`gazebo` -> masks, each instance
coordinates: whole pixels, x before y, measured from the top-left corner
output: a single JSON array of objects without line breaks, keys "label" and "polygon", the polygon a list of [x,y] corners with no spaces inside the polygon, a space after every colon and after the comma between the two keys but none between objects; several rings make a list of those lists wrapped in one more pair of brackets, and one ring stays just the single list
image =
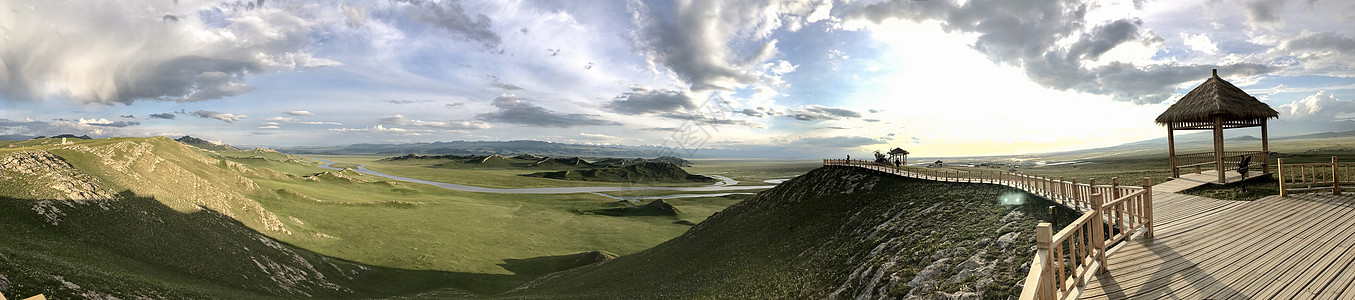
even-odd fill
[{"label": "gazebo", "polygon": [[[1212,76],[1187,94],[1156,118],[1155,123],[1168,127],[1168,136],[1170,163],[1173,178],[1180,178],[1180,168],[1194,167],[1198,174],[1202,166],[1213,165],[1219,179],[1215,183],[1222,184],[1228,182],[1227,176],[1229,172],[1226,163],[1239,164],[1243,156],[1253,156],[1252,161],[1260,162],[1262,174],[1269,174],[1269,158],[1267,118],[1278,118],[1278,112],[1232,84],[1220,78],[1215,68]],[[1213,151],[1177,155],[1173,133],[1178,130],[1213,130]],[[1261,126],[1261,151],[1225,151],[1223,129],[1245,128]]]},{"label": "gazebo", "polygon": [[903,165],[907,165],[907,155],[910,154],[908,151],[896,147],[887,153],[891,156],[891,160],[900,160]]}]

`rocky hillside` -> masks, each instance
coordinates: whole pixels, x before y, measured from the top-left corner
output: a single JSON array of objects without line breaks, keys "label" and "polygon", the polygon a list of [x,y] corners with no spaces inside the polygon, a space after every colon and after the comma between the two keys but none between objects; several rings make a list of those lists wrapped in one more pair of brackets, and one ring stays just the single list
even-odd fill
[{"label": "rocky hillside", "polygon": [[[549,275],[500,296],[507,298],[633,298],[841,299],[914,298],[937,299],[1002,299],[1016,296],[1032,255],[1033,228],[1047,212],[1034,196],[996,185],[944,183],[884,176],[853,168],[828,167],[817,169],[734,205],[700,223],[681,236],[643,252]],[[1032,201],[1023,206],[1000,206],[997,201],[1002,194],[1019,195]],[[1069,210],[1059,215],[1074,216]]]}]

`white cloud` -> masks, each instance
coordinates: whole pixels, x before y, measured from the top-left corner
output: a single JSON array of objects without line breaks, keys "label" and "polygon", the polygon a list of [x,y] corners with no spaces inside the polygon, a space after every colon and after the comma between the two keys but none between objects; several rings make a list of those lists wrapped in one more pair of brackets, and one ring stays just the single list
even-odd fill
[{"label": "white cloud", "polygon": [[403,128],[391,127],[386,127],[382,125],[376,125],[371,127],[354,129],[348,128],[342,128],[328,129],[331,131],[343,133],[383,133],[409,135],[421,135],[421,132],[427,132],[425,131],[411,130]]},{"label": "white cloud", "polygon": [[1280,115],[1281,120],[1314,121],[1339,121],[1355,119],[1355,101],[1345,101],[1339,100],[1325,91],[1320,91],[1301,100],[1297,100],[1289,104],[1282,105],[1276,108]]},{"label": "white cloud", "polygon": [[492,127],[489,124],[481,121],[459,120],[443,121],[425,121],[408,119],[398,114],[393,116],[380,118],[379,121],[383,124],[388,125],[448,130],[469,130],[488,129]]},{"label": "white cloud", "polygon": [[1204,33],[1193,35],[1184,32],[1180,34],[1186,46],[1193,50],[1208,54],[1215,54],[1219,52],[1219,49],[1215,43],[1210,40],[1208,36]]},{"label": "white cloud", "polygon": [[579,135],[586,139],[592,140],[603,141],[617,141],[622,139],[614,136],[601,134],[587,133],[579,133]]},{"label": "white cloud", "polygon": [[199,110],[191,113],[193,115],[200,118],[206,118],[215,119],[223,121],[227,123],[233,123],[242,120],[248,117],[245,115],[241,115],[229,113],[224,113],[212,111]]},{"label": "white cloud", "polygon": [[312,112],[304,110],[294,110],[292,111],[286,111],[285,114],[286,114],[294,116],[312,116],[316,115]]},{"label": "white cloud", "polygon": [[5,28],[6,50],[0,57],[0,80],[0,90],[7,99],[45,99],[63,96],[90,103],[130,103],[142,100],[176,101],[183,102],[216,99],[247,93],[255,89],[245,84],[249,75],[311,67],[339,65],[336,61],[314,57],[308,48],[313,44],[311,36],[328,21],[314,18],[304,19],[292,13],[317,9],[320,4],[308,3],[235,6],[222,2],[199,0],[161,1],[131,3],[54,0],[26,2],[22,5],[0,4],[7,16],[0,20],[0,28]]}]

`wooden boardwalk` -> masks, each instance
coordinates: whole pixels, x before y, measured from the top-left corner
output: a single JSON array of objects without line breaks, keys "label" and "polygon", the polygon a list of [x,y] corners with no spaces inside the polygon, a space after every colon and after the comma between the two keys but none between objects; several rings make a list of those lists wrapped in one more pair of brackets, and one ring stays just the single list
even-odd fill
[{"label": "wooden boardwalk", "polygon": [[1107,262],[1107,272],[1088,282],[1079,298],[1103,299],[1355,299],[1355,264],[1355,204],[1355,196],[1334,196],[1328,193],[1297,194],[1287,198],[1272,196],[1248,202],[1228,201],[1174,193],[1218,177],[1211,171],[1153,186],[1156,238],[1131,240],[1112,250]]}]

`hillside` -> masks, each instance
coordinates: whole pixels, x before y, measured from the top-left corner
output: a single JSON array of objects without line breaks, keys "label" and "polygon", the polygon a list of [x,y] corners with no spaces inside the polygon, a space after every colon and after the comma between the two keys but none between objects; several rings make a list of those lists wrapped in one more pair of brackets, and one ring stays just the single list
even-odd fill
[{"label": "hillside", "polygon": [[235,151],[237,149],[229,145],[213,143],[209,141],[186,135],[174,140],[191,146],[213,151]]},{"label": "hillside", "polygon": [[[217,156],[212,156],[166,137],[81,140],[65,145],[48,143],[50,139],[37,139],[15,148],[0,149],[0,227],[13,234],[0,234],[0,274],[5,274],[3,290],[11,294],[44,294],[54,298],[267,298],[382,296],[445,287],[453,273],[396,270],[348,262],[278,242],[270,236],[290,236],[304,233],[261,205],[256,199],[278,198],[274,191],[258,187],[251,177],[303,182],[307,179],[269,169],[257,169]],[[7,286],[16,281],[23,286]]]},{"label": "hillside", "polygon": [[623,166],[585,169],[576,169],[526,174],[522,176],[567,180],[586,181],[629,182],[645,183],[700,182],[717,182],[718,180],[706,176],[690,174],[678,166],[671,163],[642,162],[629,164]]},{"label": "hillside", "polygon": [[[890,298],[901,297],[1002,299],[1016,294],[1032,254],[1033,230],[1048,203],[1033,200],[1018,206],[999,206],[998,197],[1017,195],[1031,200],[1036,197],[1007,187],[981,184],[943,183],[896,177],[883,177],[860,169],[825,167],[810,172],[717,213],[679,237],[642,252],[546,276],[499,297],[529,299],[572,298],[620,299],[657,298],[805,299],[820,298]],[[1062,211],[1061,216],[1076,217],[1071,211]]]}]

